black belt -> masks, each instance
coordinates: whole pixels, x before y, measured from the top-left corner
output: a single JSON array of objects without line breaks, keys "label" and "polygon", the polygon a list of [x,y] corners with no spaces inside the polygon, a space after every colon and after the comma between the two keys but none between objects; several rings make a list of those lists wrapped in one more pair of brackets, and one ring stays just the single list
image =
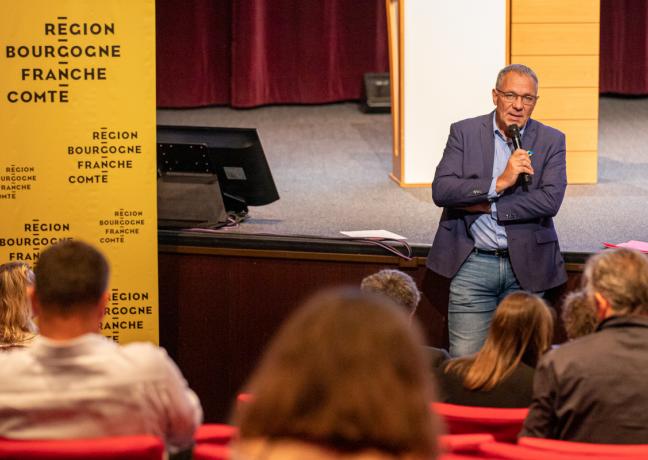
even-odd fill
[{"label": "black belt", "polygon": [[509,254],[508,249],[487,250],[478,248],[475,248],[474,251],[475,253],[494,256],[505,258],[509,258]]}]

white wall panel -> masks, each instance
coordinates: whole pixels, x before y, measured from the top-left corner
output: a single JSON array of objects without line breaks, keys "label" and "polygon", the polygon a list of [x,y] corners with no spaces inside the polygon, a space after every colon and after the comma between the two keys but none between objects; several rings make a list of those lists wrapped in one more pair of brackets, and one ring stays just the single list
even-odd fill
[{"label": "white wall panel", "polygon": [[497,73],[506,64],[506,0],[402,0],[404,4],[404,78],[404,142],[405,166],[403,184],[430,183],[446,142],[450,124],[461,119],[480,115],[493,110],[491,93]]}]

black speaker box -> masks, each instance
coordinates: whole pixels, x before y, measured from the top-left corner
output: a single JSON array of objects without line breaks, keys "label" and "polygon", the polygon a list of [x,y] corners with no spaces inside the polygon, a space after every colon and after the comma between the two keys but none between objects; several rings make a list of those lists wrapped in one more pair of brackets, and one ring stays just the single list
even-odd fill
[{"label": "black speaker box", "polygon": [[216,228],[224,225],[227,221],[227,215],[217,177],[213,174],[202,174],[180,173],[176,175],[168,174],[158,177],[157,187],[158,191],[158,227],[163,228],[189,228],[193,227],[210,228]]},{"label": "black speaker box", "polygon": [[367,113],[389,113],[391,110],[391,104],[390,81],[388,73],[364,73],[364,92],[361,104],[362,110]]}]

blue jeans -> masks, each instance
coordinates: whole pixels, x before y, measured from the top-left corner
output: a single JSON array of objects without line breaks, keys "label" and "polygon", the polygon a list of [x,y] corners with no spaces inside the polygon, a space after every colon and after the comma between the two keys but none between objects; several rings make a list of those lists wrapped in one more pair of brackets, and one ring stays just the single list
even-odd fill
[{"label": "blue jeans", "polygon": [[491,321],[497,306],[504,297],[512,292],[521,290],[508,258],[472,252],[452,280],[450,286],[448,314],[449,342],[449,352],[452,357],[464,356],[476,353],[484,343]]}]

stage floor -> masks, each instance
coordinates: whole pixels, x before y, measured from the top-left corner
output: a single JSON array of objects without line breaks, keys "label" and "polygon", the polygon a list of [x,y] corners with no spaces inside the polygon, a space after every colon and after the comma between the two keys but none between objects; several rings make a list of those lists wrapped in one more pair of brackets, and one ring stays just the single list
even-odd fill
[{"label": "stage floor", "polygon": [[[385,229],[405,236],[411,244],[428,244],[432,242],[441,210],[434,205],[429,188],[401,188],[388,178],[391,168],[391,115],[362,114],[354,102],[317,106],[275,106],[244,110],[236,110],[222,107],[176,110],[158,110],[158,124],[257,128],[281,198],[271,205],[250,208],[251,218],[238,227],[220,231],[232,233],[339,237],[342,230]],[[634,99],[601,97],[599,113],[599,182],[594,185],[569,185],[560,213],[555,220],[563,252],[594,252],[602,248],[602,242],[622,242],[630,239],[648,241],[648,102],[648,98]]]}]

